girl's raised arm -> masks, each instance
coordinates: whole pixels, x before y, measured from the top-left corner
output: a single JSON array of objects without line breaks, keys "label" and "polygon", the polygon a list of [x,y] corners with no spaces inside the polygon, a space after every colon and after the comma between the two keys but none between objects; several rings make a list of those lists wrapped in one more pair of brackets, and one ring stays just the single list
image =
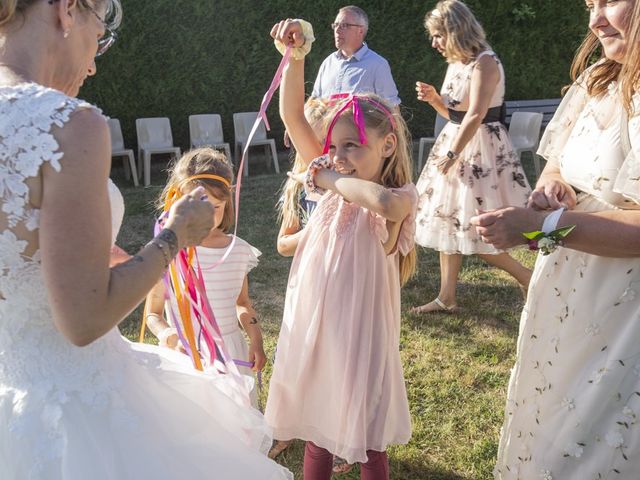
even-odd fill
[{"label": "girl's raised arm", "polygon": [[[304,114],[305,91],[304,86],[304,59],[299,60],[292,57],[289,64],[284,72],[280,89],[280,98],[279,102],[280,114],[291,141],[303,160],[307,164],[322,154],[322,146]],[[271,36],[275,40],[296,48],[302,47],[307,41],[303,33],[303,28],[300,22],[295,20],[284,20],[273,26]]]}]

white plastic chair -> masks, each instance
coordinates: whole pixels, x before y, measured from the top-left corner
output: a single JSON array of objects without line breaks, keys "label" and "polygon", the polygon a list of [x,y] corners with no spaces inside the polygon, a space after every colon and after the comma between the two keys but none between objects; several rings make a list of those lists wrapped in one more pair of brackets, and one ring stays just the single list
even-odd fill
[{"label": "white plastic chair", "polygon": [[544,114],[535,112],[514,112],[509,127],[509,136],[511,140],[513,148],[519,159],[521,159],[521,154],[528,151],[532,153],[534,160],[534,166],[537,178],[540,174],[540,159],[536,153],[539,143],[541,126]]},{"label": "white plastic chair", "polygon": [[172,133],[169,119],[165,117],[160,117],[156,118],[141,118],[136,120],[136,126],[138,146],[138,170],[140,170],[143,162],[144,182],[144,186],[150,186],[150,162],[152,154],[159,154],[172,153],[178,157],[182,154],[180,148],[173,145]]},{"label": "white plastic chair", "polygon": [[[257,112],[243,112],[233,114],[235,142],[234,149],[236,166],[238,166],[249,134],[257,117]],[[274,139],[268,139],[266,135],[266,127],[261,122],[251,143],[250,146],[257,146],[264,145],[266,149],[265,153],[270,149],[274,167],[276,173],[280,173],[279,165],[275,143]],[[244,175],[248,177],[248,155],[247,157],[244,170]]]},{"label": "white plastic chair", "polygon": [[119,120],[111,118],[107,120],[110,131],[111,141],[112,157],[122,157],[125,176],[127,180],[131,177],[133,178],[134,186],[138,187],[138,175],[133,150],[125,148],[121,127]]},{"label": "white plastic chair", "polygon": [[425,152],[425,146],[429,144],[429,150],[427,150],[427,154],[433,146],[437,138],[447,122],[447,119],[439,114],[437,114],[434,127],[434,137],[424,137],[420,138],[419,145],[419,151],[417,161],[417,170],[419,174],[422,170],[423,157]]},{"label": "white plastic chair", "polygon": [[196,147],[207,146],[218,149],[222,148],[227,156],[227,160],[231,161],[230,145],[224,141],[221,118],[219,114],[200,114],[189,116],[189,120],[190,140],[192,148]]}]

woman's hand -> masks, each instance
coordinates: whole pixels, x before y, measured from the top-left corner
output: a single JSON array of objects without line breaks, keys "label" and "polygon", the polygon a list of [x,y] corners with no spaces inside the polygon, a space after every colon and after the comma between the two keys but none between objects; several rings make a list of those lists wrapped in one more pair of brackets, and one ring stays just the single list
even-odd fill
[{"label": "woman's hand", "polygon": [[536,187],[531,194],[528,201],[527,206],[536,210],[555,210],[563,207],[567,209],[573,209],[577,202],[576,193],[570,185],[558,178],[545,178],[542,176]]},{"label": "woman's hand", "polygon": [[262,342],[256,342],[252,341],[250,345],[249,352],[249,362],[252,362],[254,364],[252,369],[257,372],[262,370],[266,363],[267,358],[263,348]]},{"label": "woman's hand", "polygon": [[416,84],[417,99],[424,102],[431,103],[437,99],[439,95],[436,89],[432,85],[417,81]]},{"label": "woman's hand", "polygon": [[181,248],[198,245],[209,233],[213,227],[214,215],[214,206],[206,199],[204,187],[198,187],[181,198],[173,204],[169,212],[168,218],[164,227],[173,230],[177,237],[179,246]]},{"label": "woman's hand", "polygon": [[527,241],[523,233],[540,230],[547,213],[537,210],[529,208],[508,207],[486,212],[479,212],[479,214],[471,218],[471,224],[474,225],[483,242],[490,244],[501,250],[511,248],[518,245],[525,244]]},{"label": "woman's hand", "polygon": [[287,20],[282,20],[273,26],[270,34],[273,39],[279,41],[285,45],[290,46],[295,48],[300,47],[305,44],[305,37],[302,30],[302,27],[299,22],[291,19],[285,19]]},{"label": "woman's hand", "polygon": [[452,167],[458,163],[458,159],[454,158],[455,159],[451,159],[446,156],[437,161],[436,166],[436,167],[441,174],[446,175]]}]

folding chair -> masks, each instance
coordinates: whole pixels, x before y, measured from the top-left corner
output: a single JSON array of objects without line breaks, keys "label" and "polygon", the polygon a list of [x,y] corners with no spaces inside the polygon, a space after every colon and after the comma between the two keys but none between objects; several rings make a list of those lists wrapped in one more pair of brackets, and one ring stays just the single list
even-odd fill
[{"label": "folding chair", "polygon": [[189,126],[191,147],[211,146],[212,148],[223,149],[227,157],[228,161],[232,161],[229,144],[224,141],[221,119],[220,114],[200,114],[189,116]]},{"label": "folding chair", "polygon": [[108,125],[110,130],[111,138],[112,157],[122,157],[124,170],[126,179],[133,178],[134,186],[138,187],[138,172],[135,161],[133,150],[125,148],[121,127],[119,120],[111,118],[108,121]]},{"label": "folding chair", "polygon": [[153,154],[173,153],[178,158],[181,154],[180,148],[173,145],[172,133],[169,119],[165,117],[158,117],[156,118],[141,118],[136,120],[136,126],[138,145],[138,170],[140,170],[143,162],[144,182],[144,186],[150,186],[150,161]]},{"label": "folding chair", "polygon": [[513,148],[519,159],[521,159],[521,154],[528,151],[533,154],[535,173],[538,178],[541,171],[540,163],[540,159],[536,153],[539,144],[541,127],[543,117],[543,113],[533,112],[513,112],[509,126],[509,136],[512,142]]},{"label": "folding chair", "polygon": [[[258,112],[244,112],[233,114],[234,131],[235,141],[234,149],[236,165],[239,165],[240,159],[252,127],[257,117]],[[265,145],[265,155],[270,149],[276,174],[280,172],[276,148],[275,144],[275,140],[266,138],[266,128],[261,122],[251,143],[250,146],[256,146]],[[245,164],[244,175],[248,177],[248,156]],[[267,157],[267,166],[270,163]]]},{"label": "folding chair", "polygon": [[446,118],[438,114],[437,114],[434,127],[434,136],[430,137],[424,137],[420,138],[419,143],[419,151],[417,161],[417,170],[419,175],[422,170],[423,157],[425,152],[425,146],[429,144],[429,148],[427,151],[427,155],[434,144],[437,138],[447,122]]}]

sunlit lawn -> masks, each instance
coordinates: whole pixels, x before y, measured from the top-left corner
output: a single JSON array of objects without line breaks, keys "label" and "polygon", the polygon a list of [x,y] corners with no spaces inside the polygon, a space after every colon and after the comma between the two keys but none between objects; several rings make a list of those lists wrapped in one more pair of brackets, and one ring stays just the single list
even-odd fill
[{"label": "sunlit lawn", "polygon": [[[430,300],[437,294],[439,279],[437,253],[419,249],[419,273],[403,290],[403,323],[401,345],[406,383],[413,423],[413,435],[409,444],[390,448],[391,478],[397,480],[448,479],[488,479],[492,476],[509,372],[513,362],[519,315],[523,301],[518,285],[508,275],[487,266],[476,258],[466,258],[459,282],[459,304],[462,310],[455,315],[412,316],[406,312],[410,306]],[[278,226],[274,208],[284,176],[267,175],[264,165],[257,163],[248,179],[243,182],[240,216],[239,235],[263,252],[260,264],[250,275],[251,296],[261,317],[268,356],[272,357],[280,323],[290,259],[280,257],[275,248]],[[123,177],[118,163],[111,175],[124,193],[127,211],[118,244],[132,253],[151,238],[153,210],[150,204],[158,194],[165,177],[159,161],[154,167],[152,182],[156,187],[134,189]],[[277,458],[301,479],[303,445],[299,441]],[[137,311],[121,324],[122,332],[131,339],[137,339],[141,313]],[[531,267],[534,257],[528,251],[517,251],[516,256]],[[360,478],[358,468],[343,476],[344,480]],[[265,398],[270,374],[270,364],[265,371]],[[285,169],[286,161],[283,157],[281,164]]]}]

